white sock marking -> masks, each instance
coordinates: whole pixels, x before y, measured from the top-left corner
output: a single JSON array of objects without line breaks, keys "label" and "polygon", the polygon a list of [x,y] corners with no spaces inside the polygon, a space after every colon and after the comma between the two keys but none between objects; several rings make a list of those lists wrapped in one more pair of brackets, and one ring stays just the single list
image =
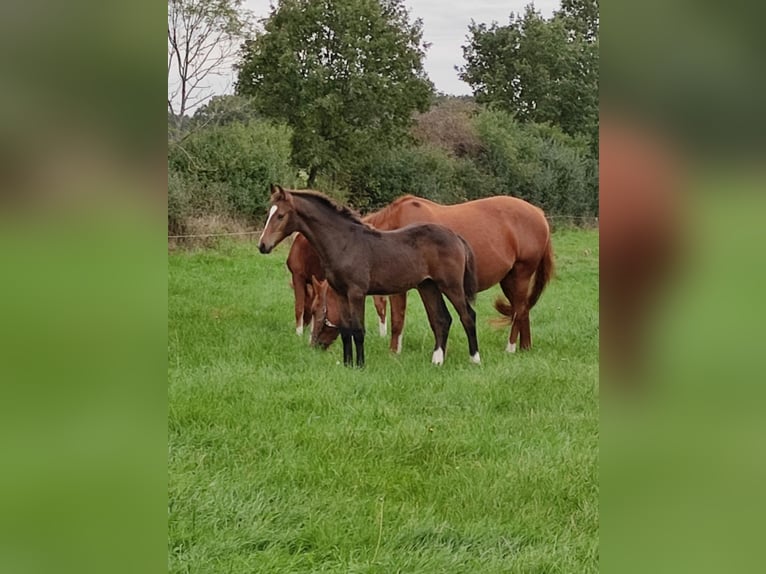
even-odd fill
[{"label": "white sock marking", "polygon": [[296,335],[301,336],[302,336],[304,327],[303,324],[303,319],[301,318],[298,322],[296,326]]},{"label": "white sock marking", "polygon": [[516,343],[510,343],[510,341],[509,341],[506,348],[506,352],[511,353],[515,353],[516,351]]},{"label": "white sock marking", "polygon": [[433,353],[432,358],[432,363],[436,365],[442,365],[444,361],[444,353],[442,349],[441,348],[437,348]]},{"label": "white sock marking", "polygon": [[478,351],[475,354],[470,357],[472,362],[476,364],[481,364],[480,355]]},{"label": "white sock marking", "polygon": [[381,320],[379,317],[379,333],[381,337],[385,337],[387,334],[387,325],[385,321],[386,320]]},{"label": "white sock marking", "polygon": [[274,205],[270,208],[266,223],[264,226],[262,233],[259,239],[259,244],[263,239],[263,237],[268,227],[270,221],[272,217],[277,210],[277,207],[278,206]]},{"label": "white sock marking", "polygon": [[397,338],[397,344],[396,353],[399,354],[401,353],[402,347],[402,334],[400,333]]}]

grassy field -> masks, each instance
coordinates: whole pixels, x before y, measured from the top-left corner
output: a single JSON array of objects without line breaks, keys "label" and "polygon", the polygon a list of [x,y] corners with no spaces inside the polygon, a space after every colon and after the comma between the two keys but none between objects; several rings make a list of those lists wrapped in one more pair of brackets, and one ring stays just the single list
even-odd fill
[{"label": "grassy field", "polygon": [[169,421],[168,559],[170,572],[212,573],[293,572],[467,573],[596,572],[598,562],[598,231],[563,229],[553,234],[558,273],[531,314],[534,349],[529,353],[505,354],[507,331],[490,325],[497,288],[479,294],[476,305],[482,366],[469,363],[466,338],[455,315],[444,366],[430,365],[433,339],[417,294],[411,292],[402,355],[389,355],[387,341],[379,337],[371,300],[367,312],[367,365],[363,370],[343,368],[339,340],[326,352],[308,348],[307,337],[295,336],[285,246],[264,257],[253,243],[228,243],[212,249],[169,254]]}]

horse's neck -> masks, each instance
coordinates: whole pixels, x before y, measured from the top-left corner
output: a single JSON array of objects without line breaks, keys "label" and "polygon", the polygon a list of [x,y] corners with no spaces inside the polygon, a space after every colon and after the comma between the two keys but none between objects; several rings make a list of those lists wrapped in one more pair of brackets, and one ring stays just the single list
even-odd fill
[{"label": "horse's neck", "polygon": [[359,225],[348,219],[331,208],[307,199],[298,199],[299,207],[298,211],[299,217],[298,229],[309,241],[318,253],[325,268],[332,266],[339,258],[343,251],[343,242],[337,241],[340,235],[353,233],[354,228]]}]

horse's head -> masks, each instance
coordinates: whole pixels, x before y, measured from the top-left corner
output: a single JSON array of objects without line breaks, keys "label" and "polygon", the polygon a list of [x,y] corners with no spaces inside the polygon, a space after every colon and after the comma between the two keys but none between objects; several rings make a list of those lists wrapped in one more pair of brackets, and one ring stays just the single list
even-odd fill
[{"label": "horse's head", "polygon": [[311,310],[313,327],[311,334],[311,346],[318,346],[325,350],[336,339],[339,333],[338,325],[340,313],[337,298],[334,292],[330,288],[327,280],[319,281],[312,275],[312,283],[314,291],[314,297]]},{"label": "horse's head", "polygon": [[292,194],[288,191],[277,185],[271,185],[271,191],[270,206],[266,223],[259,240],[259,251],[262,253],[268,253],[286,237],[296,230],[295,223],[295,207]]}]

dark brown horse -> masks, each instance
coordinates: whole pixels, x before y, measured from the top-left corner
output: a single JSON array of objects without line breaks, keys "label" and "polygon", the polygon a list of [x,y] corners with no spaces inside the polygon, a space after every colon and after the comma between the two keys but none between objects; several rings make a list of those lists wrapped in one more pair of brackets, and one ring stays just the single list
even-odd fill
[{"label": "dark brown horse", "polygon": [[443,361],[451,319],[441,294],[446,296],[457,310],[468,339],[470,357],[476,364],[480,362],[475,323],[475,313],[469,304],[476,291],[476,271],[473,251],[465,240],[445,227],[433,224],[413,225],[394,231],[379,231],[362,222],[356,214],[317,192],[286,190],[278,186],[272,186],[271,204],[267,221],[259,241],[260,253],[268,253],[287,236],[297,231],[303,234],[317,251],[328,281],[340,297],[339,329],[343,343],[344,365],[350,365],[353,361],[352,338],[356,349],[358,366],[364,365],[364,301],[367,294],[385,295],[404,292],[417,287],[423,301],[435,338],[432,362],[440,365]]},{"label": "dark brown horse", "polygon": [[[294,293],[294,306],[296,330],[296,334],[302,336],[305,325],[309,325],[312,318],[312,306],[315,296],[314,281],[312,285],[312,278],[320,281],[324,280],[325,276],[318,253],[301,233],[296,233],[286,263],[291,275],[291,283]],[[375,297],[374,301],[379,320],[379,332],[382,337],[386,337],[386,319],[387,307],[385,297]],[[338,315],[336,312],[333,316],[337,319]],[[338,336],[336,330],[334,338]]]},{"label": "dark brown horse", "polygon": [[[415,223],[439,223],[461,235],[471,245],[476,257],[478,290],[482,291],[498,283],[509,301],[498,298],[495,308],[506,317],[511,326],[507,348],[507,352],[515,352],[519,337],[521,349],[529,349],[532,343],[529,318],[529,311],[536,303],[553,273],[553,256],[549,226],[542,210],[520,199],[507,196],[496,196],[449,206],[445,206],[407,194],[385,208],[366,217],[366,221],[378,229],[389,230]],[[314,326],[311,339],[325,347],[337,337],[337,330],[329,326],[337,322],[332,290],[328,290],[323,304],[315,303]],[[406,305],[406,293],[390,296],[391,310],[391,350],[398,353],[401,349],[401,341]]]}]

